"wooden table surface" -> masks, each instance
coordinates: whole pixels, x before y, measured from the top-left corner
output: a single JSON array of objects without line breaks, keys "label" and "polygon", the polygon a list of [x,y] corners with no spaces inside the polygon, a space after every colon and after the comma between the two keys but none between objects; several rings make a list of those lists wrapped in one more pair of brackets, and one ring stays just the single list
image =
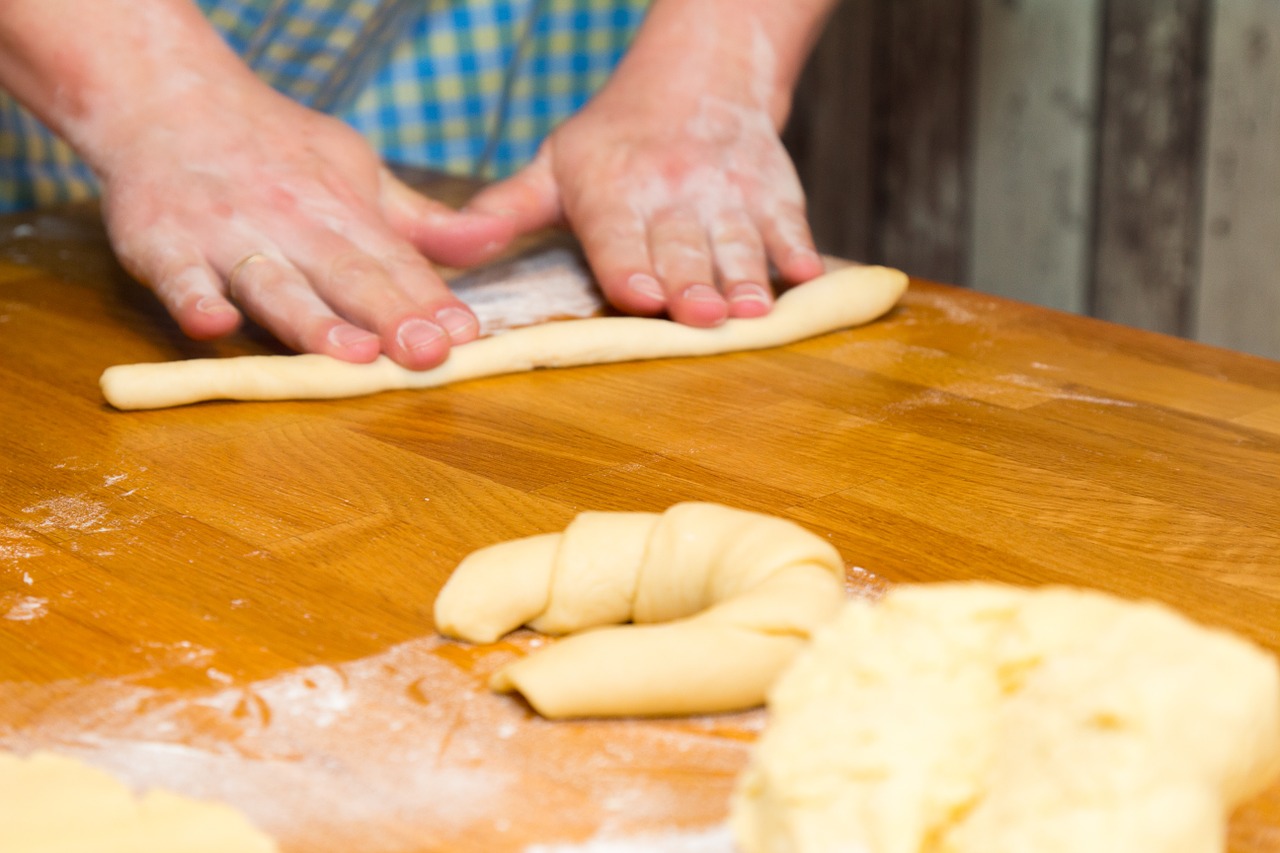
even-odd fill
[{"label": "wooden table surface", "polygon": [[[852,583],[874,590],[895,582],[982,578],[1024,584],[1069,583],[1163,601],[1280,651],[1280,364],[918,281],[894,314],[870,326],[766,352],[514,375],[442,389],[327,402],[220,403],[125,414],[103,404],[96,379],[111,364],[274,350],[261,333],[211,345],[185,341],[148,294],[116,268],[92,210],[0,220],[0,749],[55,749],[109,769],[138,787],[157,785],[235,804],[293,851],[518,851],[538,842],[592,850],[590,839],[651,837],[642,850],[702,841],[729,849],[717,825],[762,713],[658,722],[545,723],[516,700],[486,693],[484,675],[538,638],[473,649],[439,641],[429,616],[436,590],[462,555],[494,541],[562,528],[579,510],[659,510],[681,500],[710,500],[789,517],[832,539],[850,564]],[[1251,853],[1280,850],[1280,786],[1235,815],[1230,850]]]}]

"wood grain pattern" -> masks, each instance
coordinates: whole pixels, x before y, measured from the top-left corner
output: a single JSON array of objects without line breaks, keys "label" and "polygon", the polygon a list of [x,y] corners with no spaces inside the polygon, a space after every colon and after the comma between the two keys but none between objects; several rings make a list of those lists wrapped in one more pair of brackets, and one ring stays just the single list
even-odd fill
[{"label": "wood grain pattern", "polygon": [[[106,365],[151,359],[274,351],[256,332],[205,345],[180,339],[149,296],[115,268],[93,215],[77,211],[0,228],[0,473],[0,749],[53,748],[105,767],[138,786],[157,785],[232,802],[295,851],[521,851],[531,844],[590,839],[701,833],[721,822],[733,779],[762,720],[758,713],[677,721],[547,724],[514,699],[487,694],[485,676],[538,639],[525,635],[477,649],[435,639],[429,615],[435,592],[461,556],[491,542],[562,528],[579,510],[660,510],[679,500],[713,500],[793,518],[832,540],[850,564],[854,587],[957,578],[1086,584],[1125,596],[1157,598],[1280,652],[1280,546],[1275,496],[1280,490],[1280,364],[918,280],[901,307],[882,322],[772,351],[492,378],[449,388],[338,401],[202,405],[126,415],[103,405],[95,381]],[[1231,826],[1231,853],[1268,853],[1280,846],[1280,786],[1238,812]]]}]

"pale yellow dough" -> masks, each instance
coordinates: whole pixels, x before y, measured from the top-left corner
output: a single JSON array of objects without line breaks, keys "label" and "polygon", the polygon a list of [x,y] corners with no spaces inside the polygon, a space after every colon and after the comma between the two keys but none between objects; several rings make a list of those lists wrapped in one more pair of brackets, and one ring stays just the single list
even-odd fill
[{"label": "pale yellow dough", "polygon": [[0,752],[0,849],[7,853],[230,853],[275,853],[277,845],[234,809],[222,804],[189,799],[157,789],[140,796],[104,772],[73,759],[50,753],[36,753],[27,758]]},{"label": "pale yellow dough", "polygon": [[497,691],[519,690],[539,713],[548,717],[663,715],[739,710],[760,704],[770,684],[803,646],[814,629],[835,615],[844,597],[842,560],[831,544],[790,521],[714,504],[685,502],[662,513],[582,513],[564,531],[501,543],[473,553],[457,567],[435,602],[436,626],[442,634],[476,643],[490,643],[523,624],[551,634],[577,633],[502,669],[490,683]]},{"label": "pale yellow dough", "polygon": [[850,602],[778,681],[769,696],[769,722],[734,796],[731,821],[737,842],[746,853],[1215,853],[1225,850],[1226,820],[1233,806],[1263,790],[1280,770],[1280,673],[1275,659],[1241,638],[1197,625],[1166,607],[1065,588],[1030,590],[981,583],[896,586],[880,603]]},{"label": "pale yellow dough", "polygon": [[715,329],[696,329],[665,320],[633,317],[607,317],[562,321],[526,327],[458,346],[441,366],[423,372],[404,369],[384,356],[369,364],[352,364],[321,355],[261,356],[113,366],[104,371],[100,383],[105,399],[121,410],[152,409],[216,399],[265,400],[341,398],[399,389],[436,387],[477,378],[532,370],[672,357],[699,356],[772,347],[866,323],[886,313],[900,298],[908,285],[905,273],[874,266],[847,266],[783,293],[772,312],[763,318],[730,320]]}]

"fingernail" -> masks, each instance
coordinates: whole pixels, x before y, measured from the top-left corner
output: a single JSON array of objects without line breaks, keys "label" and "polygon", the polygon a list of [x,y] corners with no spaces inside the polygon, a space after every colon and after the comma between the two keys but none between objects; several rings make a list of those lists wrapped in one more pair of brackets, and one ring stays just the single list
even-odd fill
[{"label": "fingernail", "polygon": [[478,331],[478,322],[472,314],[459,308],[445,308],[435,313],[435,319],[455,342],[472,339]]},{"label": "fingernail", "polygon": [[665,300],[665,293],[657,280],[647,274],[635,273],[627,281],[628,288],[639,295],[659,302]]},{"label": "fingernail", "polygon": [[729,300],[734,303],[749,302],[757,302],[761,304],[768,304],[770,300],[769,292],[761,285],[754,283],[742,283],[737,285],[732,289]]},{"label": "fingernail", "polygon": [[396,339],[399,346],[406,350],[414,350],[431,346],[448,334],[440,326],[422,319],[410,319],[401,324],[397,331]]},{"label": "fingernail", "polygon": [[717,290],[709,285],[703,284],[696,284],[690,286],[683,291],[682,297],[689,301],[706,302],[721,301],[724,299]]},{"label": "fingernail", "polygon": [[337,325],[330,329],[327,335],[328,341],[333,345],[339,347],[349,347],[359,345],[377,337],[366,330],[350,325]]},{"label": "fingernail", "polygon": [[216,315],[229,313],[233,313],[237,310],[229,303],[223,299],[215,297],[204,297],[197,302],[195,307],[200,312],[207,315]]}]

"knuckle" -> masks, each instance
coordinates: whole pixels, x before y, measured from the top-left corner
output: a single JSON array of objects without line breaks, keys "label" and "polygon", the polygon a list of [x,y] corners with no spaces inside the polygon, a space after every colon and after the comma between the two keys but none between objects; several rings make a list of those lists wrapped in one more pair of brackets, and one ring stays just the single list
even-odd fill
[{"label": "knuckle", "polygon": [[190,265],[170,270],[156,279],[151,285],[152,289],[161,300],[167,304],[177,304],[200,296],[217,292],[217,288],[207,270],[197,265]]},{"label": "knuckle", "polygon": [[372,282],[386,279],[386,269],[380,261],[361,251],[348,251],[338,255],[330,262],[327,276],[331,285],[340,289],[346,289],[365,286]]},{"label": "knuckle", "polygon": [[637,222],[614,219],[610,219],[593,224],[580,229],[584,241],[598,246],[623,245],[628,245],[637,241],[642,233],[642,229]]},{"label": "knuckle", "polygon": [[735,217],[731,219],[720,219],[714,222],[710,229],[711,237],[716,244],[740,247],[747,250],[758,250],[762,243],[758,230],[750,221],[740,217]]},{"label": "knuckle", "polygon": [[717,263],[724,275],[731,279],[750,279],[757,280],[765,275],[766,264],[762,249],[757,245],[749,245],[742,243],[724,243],[717,245],[716,252]]}]

